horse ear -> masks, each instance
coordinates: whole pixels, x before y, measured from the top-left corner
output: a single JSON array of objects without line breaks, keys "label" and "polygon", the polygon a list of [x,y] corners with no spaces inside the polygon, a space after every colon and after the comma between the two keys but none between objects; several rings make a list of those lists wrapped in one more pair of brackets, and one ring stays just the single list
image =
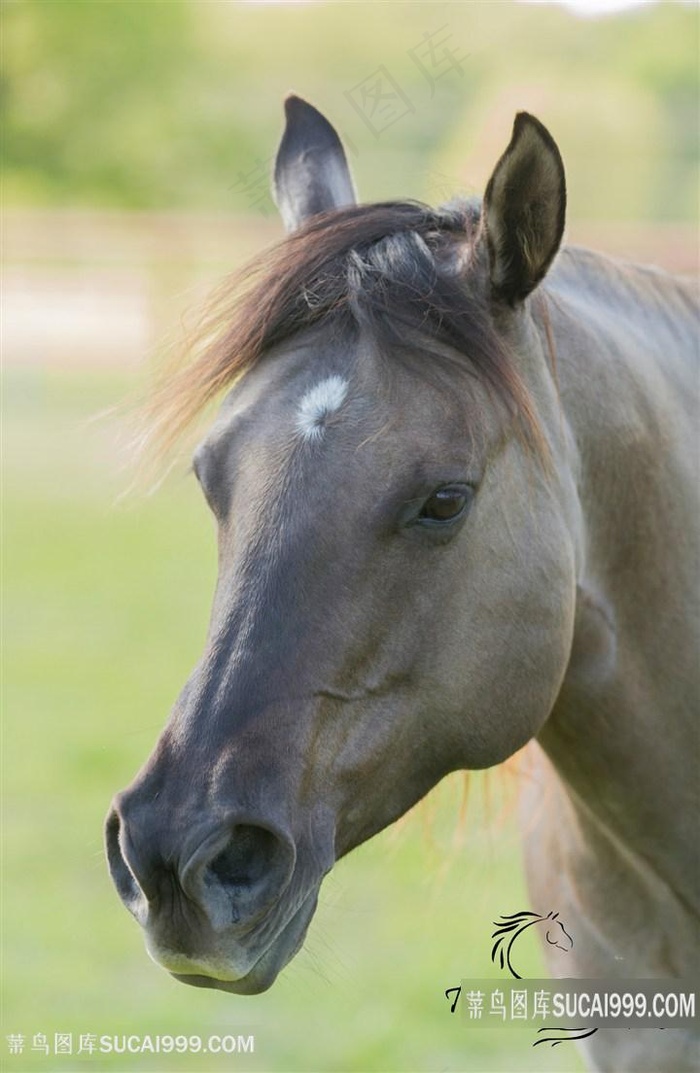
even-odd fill
[{"label": "horse ear", "polygon": [[353,204],[357,201],[352,179],[342,144],[334,128],[320,112],[299,97],[291,95],[285,101],[286,126],[277,154],[274,171],[273,194],[287,231],[294,231],[315,214]]},{"label": "horse ear", "polygon": [[516,115],[510,143],[497,164],[487,187],[484,199],[483,220],[488,246],[491,282],[494,294],[514,306],[528,295],[544,277],[560,245],[565,223],[566,189],[564,168],[557,145],[545,127],[534,117],[522,111]]}]

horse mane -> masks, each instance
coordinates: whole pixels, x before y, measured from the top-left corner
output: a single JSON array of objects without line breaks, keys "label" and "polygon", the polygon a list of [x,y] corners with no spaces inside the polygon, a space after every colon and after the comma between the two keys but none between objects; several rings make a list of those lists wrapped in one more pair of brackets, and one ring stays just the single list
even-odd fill
[{"label": "horse mane", "polygon": [[207,406],[251,369],[269,349],[322,322],[341,337],[366,331],[386,353],[409,355],[427,377],[446,363],[445,349],[457,353],[462,369],[478,378],[512,417],[518,419],[527,441],[541,451],[542,443],[532,402],[505,342],[497,331],[484,287],[469,287],[470,268],[456,270],[454,261],[475,250],[480,218],[478,203],[458,200],[437,210],[416,201],[393,201],[344,208],[313,217],[306,225],[260,255],[222,283],[210,302],[185,350],[190,359],[177,370],[167,369],[143,409],[147,442],[162,458]]}]

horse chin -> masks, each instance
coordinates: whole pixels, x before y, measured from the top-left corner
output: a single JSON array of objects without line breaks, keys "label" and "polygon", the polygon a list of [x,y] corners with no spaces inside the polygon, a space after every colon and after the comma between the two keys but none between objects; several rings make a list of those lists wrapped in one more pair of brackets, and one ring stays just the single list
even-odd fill
[{"label": "horse chin", "polygon": [[252,995],[262,993],[270,988],[283,968],[293,959],[302,947],[309,925],[316,908],[318,895],[316,893],[303,903],[277,937],[247,973],[236,978],[232,970],[232,978],[220,978],[216,976],[199,972],[188,973],[168,970],[173,978],[182,983],[197,987],[215,989],[235,994]]}]

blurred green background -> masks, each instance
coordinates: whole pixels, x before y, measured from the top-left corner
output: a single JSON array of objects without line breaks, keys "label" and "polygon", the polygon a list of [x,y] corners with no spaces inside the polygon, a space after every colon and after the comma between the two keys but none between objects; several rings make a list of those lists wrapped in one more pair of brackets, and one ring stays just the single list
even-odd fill
[{"label": "blurred green background", "polygon": [[[3,715],[3,1009],[0,1063],[5,1070],[74,1070],[465,1071],[582,1070],[574,1050],[533,1051],[528,1032],[475,1032],[449,1010],[443,992],[465,976],[495,976],[488,957],[494,915],[527,907],[513,806],[514,776],[473,779],[466,816],[462,817],[462,777],[449,780],[409,817],[350,856],[330,875],[305,948],[268,994],[248,999],[182,987],[147,960],[138,931],[111,890],[101,850],[101,824],[113,791],[127,783],[147,755],[203,642],[215,570],[214,532],[207,510],[182,464],[153,497],[123,496],[131,481],[124,415],[94,416],[142,387],[163,340],[221,275],[282,233],[267,193],[269,167],[282,129],[282,97],[291,89],[316,103],[341,130],[363,199],[409,196],[435,200],[482,189],[520,108],[536,112],[559,141],[568,171],[571,238],[680,271],[696,267],[698,13],[690,4],[648,4],[590,18],[562,4],[307,4],[54,2],[2,4],[3,206]],[[74,1053],[85,1034],[255,1035],[255,1052],[231,1057],[55,1055],[32,1049],[40,1032],[53,1050],[55,1033],[72,1033]],[[521,973],[544,975],[537,946],[522,940]],[[8,1034],[25,1036],[23,1054],[9,1055]]]}]

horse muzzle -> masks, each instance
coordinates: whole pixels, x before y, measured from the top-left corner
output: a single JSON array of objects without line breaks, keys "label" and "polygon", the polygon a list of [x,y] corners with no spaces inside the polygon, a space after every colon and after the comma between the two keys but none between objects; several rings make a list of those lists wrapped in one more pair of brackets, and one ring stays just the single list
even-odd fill
[{"label": "horse muzzle", "polygon": [[149,956],[183,983],[250,995],[267,989],[302,944],[316,905],[321,881],[333,860],[324,871],[304,867],[300,855],[317,862],[320,854],[300,854],[291,834],[269,820],[234,812],[193,830],[164,808],[157,811],[160,822],[154,822],[155,801],[146,808],[142,797],[128,790],[116,798],[106,821],[105,840],[110,872],[120,898],[144,929]]}]

